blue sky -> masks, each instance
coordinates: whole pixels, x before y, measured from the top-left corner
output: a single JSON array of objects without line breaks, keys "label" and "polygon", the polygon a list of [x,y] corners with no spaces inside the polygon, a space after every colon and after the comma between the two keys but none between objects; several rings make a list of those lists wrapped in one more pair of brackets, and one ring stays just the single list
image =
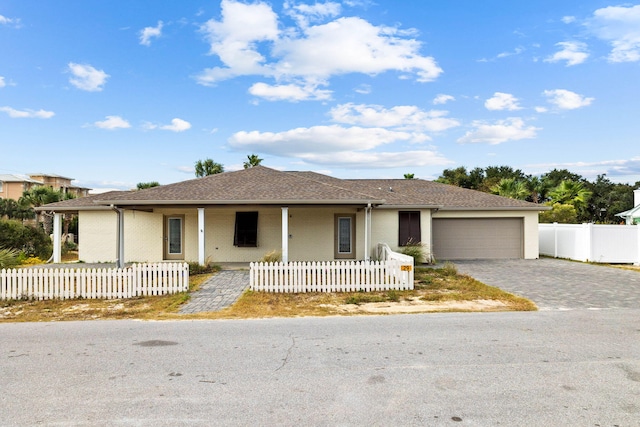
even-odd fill
[{"label": "blue sky", "polygon": [[478,0],[240,1],[6,0],[0,3],[0,173],[51,173],[75,178],[75,184],[96,189],[129,189],[139,182],[158,181],[163,184],[194,178],[194,162],[209,157],[229,170],[240,169],[248,154],[259,154],[265,166],[286,170],[311,170],[343,178],[402,178],[406,172],[425,179],[436,179],[445,168],[507,165],[535,175],[563,167],[590,179],[605,173],[612,181],[633,183],[640,180],[640,4],[593,0]]}]

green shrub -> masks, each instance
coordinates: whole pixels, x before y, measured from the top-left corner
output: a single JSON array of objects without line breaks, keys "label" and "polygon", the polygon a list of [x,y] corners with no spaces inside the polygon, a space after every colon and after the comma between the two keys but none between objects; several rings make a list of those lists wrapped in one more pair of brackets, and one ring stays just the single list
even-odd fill
[{"label": "green shrub", "polygon": [[189,275],[207,274],[216,272],[220,270],[220,267],[218,266],[207,263],[206,265],[202,265],[197,262],[189,262]]},{"label": "green shrub", "polygon": [[425,262],[425,258],[424,245],[419,242],[415,242],[410,239],[404,247],[400,251],[402,254],[410,256],[414,258],[415,265],[420,265]]},{"label": "green shrub", "polygon": [[19,221],[13,220],[0,220],[0,247],[11,249],[24,253],[27,257],[32,256],[47,260],[52,255],[53,245],[48,235],[39,227],[24,225]]},{"label": "green shrub", "polygon": [[14,266],[18,264],[18,251],[14,249],[10,249],[0,248],[0,268],[9,268]]}]

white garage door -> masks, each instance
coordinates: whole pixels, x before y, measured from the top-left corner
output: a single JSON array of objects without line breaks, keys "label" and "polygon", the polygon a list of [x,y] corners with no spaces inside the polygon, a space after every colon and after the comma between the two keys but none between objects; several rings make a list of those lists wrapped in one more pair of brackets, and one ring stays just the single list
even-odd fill
[{"label": "white garage door", "polygon": [[433,231],[433,252],[436,260],[449,259],[486,259],[509,258],[523,258],[523,218],[443,218],[439,219],[435,218],[432,221]]}]

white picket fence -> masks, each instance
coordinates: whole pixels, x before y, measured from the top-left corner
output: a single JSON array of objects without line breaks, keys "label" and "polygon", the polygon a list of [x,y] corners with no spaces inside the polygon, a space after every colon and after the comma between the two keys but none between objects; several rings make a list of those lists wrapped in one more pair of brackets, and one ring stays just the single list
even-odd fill
[{"label": "white picket fence", "polygon": [[0,300],[31,299],[43,300],[84,298],[89,299],[109,299],[128,298],[142,296],[170,294],[187,291],[189,287],[189,268],[187,263],[157,263],[155,264],[134,264],[123,269],[111,268],[25,268],[0,270]]},{"label": "white picket fence", "polygon": [[575,224],[539,224],[539,254],[549,256],[584,261],[604,263],[629,263],[640,264],[640,226],[636,225]]},{"label": "white picket fence", "polygon": [[259,263],[250,263],[250,290],[283,293],[328,292],[344,292],[390,290],[408,290],[414,288],[413,257],[410,263],[397,260],[375,261],[341,261],[319,262]]}]

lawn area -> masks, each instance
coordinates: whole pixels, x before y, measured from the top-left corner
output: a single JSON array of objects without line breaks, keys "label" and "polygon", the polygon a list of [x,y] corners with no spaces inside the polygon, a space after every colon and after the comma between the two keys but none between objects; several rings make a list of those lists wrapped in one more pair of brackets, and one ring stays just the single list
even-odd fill
[{"label": "lawn area", "polygon": [[[458,274],[452,263],[440,268],[417,268],[415,272],[415,289],[410,291],[280,294],[246,291],[233,306],[218,312],[191,314],[180,314],[178,308],[190,298],[189,292],[166,296],[144,297],[121,300],[90,300],[86,299],[42,301],[0,301],[0,322],[85,320],[106,319],[130,319],[153,320],[185,319],[243,319],[248,318],[386,314],[455,311],[529,311],[538,309],[531,301],[483,284],[468,276]],[[211,274],[201,274],[190,276],[190,292],[195,291]]]}]

